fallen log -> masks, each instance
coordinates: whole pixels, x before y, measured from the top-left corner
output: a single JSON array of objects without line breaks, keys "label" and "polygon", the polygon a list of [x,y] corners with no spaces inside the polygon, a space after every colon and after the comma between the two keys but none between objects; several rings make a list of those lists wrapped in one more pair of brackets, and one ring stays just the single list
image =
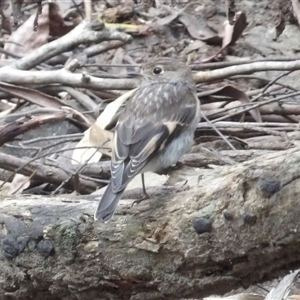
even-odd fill
[{"label": "fallen log", "polygon": [[245,286],[284,273],[300,259],[300,233],[299,210],[300,188],[300,152],[298,147],[284,151],[273,152],[233,166],[219,166],[214,169],[203,170],[198,182],[188,190],[174,194],[155,197],[132,207],[130,200],[122,200],[111,223],[94,222],[92,216],[96,203],[83,197],[66,198],[60,197],[17,196],[0,200],[0,235],[2,252],[0,256],[0,295],[1,299],[129,299],[181,299],[188,298],[199,299],[207,295],[224,293],[241,286]]}]

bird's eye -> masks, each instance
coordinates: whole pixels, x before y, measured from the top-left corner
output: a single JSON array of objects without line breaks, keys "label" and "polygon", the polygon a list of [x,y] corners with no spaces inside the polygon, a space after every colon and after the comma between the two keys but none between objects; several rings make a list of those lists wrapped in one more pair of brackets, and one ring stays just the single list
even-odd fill
[{"label": "bird's eye", "polygon": [[163,71],[161,67],[156,67],[153,69],[153,73],[157,75],[161,73],[163,72],[161,71]]}]

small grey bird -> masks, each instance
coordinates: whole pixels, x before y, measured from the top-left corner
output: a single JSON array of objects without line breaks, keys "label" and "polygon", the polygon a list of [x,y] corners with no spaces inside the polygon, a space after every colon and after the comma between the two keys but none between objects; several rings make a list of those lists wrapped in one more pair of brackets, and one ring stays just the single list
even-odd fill
[{"label": "small grey bird", "polygon": [[94,216],[95,220],[101,219],[106,222],[110,220],[125,189],[129,182],[138,174],[150,171],[159,172],[175,164],[191,145],[193,141],[194,132],[199,121],[200,103],[196,94],[196,88],[190,68],[183,63],[171,58],[157,58],[143,65],[141,73],[142,80],[141,85],[130,97],[124,110],[121,114],[115,129],[111,165],[111,180],[99,203]]}]

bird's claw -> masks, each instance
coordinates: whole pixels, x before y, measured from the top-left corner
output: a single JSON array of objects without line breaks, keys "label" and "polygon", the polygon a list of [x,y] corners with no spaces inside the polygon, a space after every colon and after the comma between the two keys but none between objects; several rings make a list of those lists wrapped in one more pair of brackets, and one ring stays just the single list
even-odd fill
[{"label": "bird's claw", "polygon": [[141,203],[141,202],[146,200],[150,198],[148,194],[144,191],[143,192],[143,196],[139,199],[138,199],[133,202],[131,207],[132,207],[137,204]]}]

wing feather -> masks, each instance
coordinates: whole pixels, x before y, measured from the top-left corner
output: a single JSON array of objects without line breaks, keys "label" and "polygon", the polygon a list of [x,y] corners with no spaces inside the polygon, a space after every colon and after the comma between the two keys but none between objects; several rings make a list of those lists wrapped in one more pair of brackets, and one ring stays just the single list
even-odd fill
[{"label": "wing feather", "polygon": [[[184,87],[180,90],[172,87],[171,89],[160,84],[156,90],[147,92],[147,88],[137,90],[128,103],[124,112],[121,116],[117,125],[115,133],[111,168],[112,178],[112,188],[114,193],[122,191],[133,177],[138,174],[151,159],[166,147],[173,138],[179,135],[188,126],[193,122],[197,113],[195,107],[195,98],[193,92]],[[168,97],[175,97],[179,100],[177,106],[170,107]],[[158,104],[153,101],[153,97],[162,103],[157,111]],[[151,95],[152,101],[147,97]],[[155,114],[148,113],[155,111]],[[169,93],[164,92],[169,89]],[[140,98],[141,95],[146,98]],[[165,83],[166,85],[171,83]]]}]

